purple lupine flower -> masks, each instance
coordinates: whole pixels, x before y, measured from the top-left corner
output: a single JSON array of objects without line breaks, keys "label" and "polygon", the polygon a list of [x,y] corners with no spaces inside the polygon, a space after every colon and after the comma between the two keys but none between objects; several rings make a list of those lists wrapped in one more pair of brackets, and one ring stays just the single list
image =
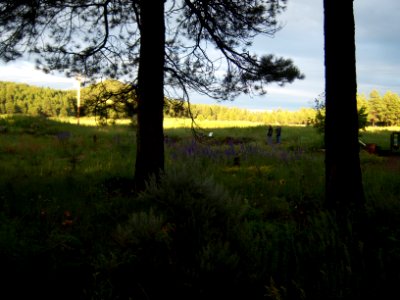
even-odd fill
[{"label": "purple lupine flower", "polygon": [[59,132],[56,134],[56,138],[60,141],[67,141],[71,136],[72,135],[71,132],[65,131],[61,131],[63,132]]}]

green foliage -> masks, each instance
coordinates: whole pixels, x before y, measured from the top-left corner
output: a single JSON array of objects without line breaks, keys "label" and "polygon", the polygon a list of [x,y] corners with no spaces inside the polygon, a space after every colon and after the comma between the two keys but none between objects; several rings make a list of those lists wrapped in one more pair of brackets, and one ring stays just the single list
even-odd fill
[{"label": "green foliage", "polygon": [[314,120],[313,123],[314,128],[316,128],[319,133],[323,134],[325,130],[325,100],[320,98],[316,98],[315,101],[314,108],[316,111],[316,115]]},{"label": "green foliage", "polygon": [[[48,88],[44,88],[9,82],[0,82],[0,114],[21,114],[35,116],[44,116],[59,117],[76,116],[76,91],[61,91]],[[320,132],[324,131],[325,101],[321,98],[315,99],[313,108],[303,108],[294,112],[279,110],[268,112],[252,112],[243,109],[226,107],[221,105],[210,105],[194,104],[190,105],[192,115],[199,121],[205,120],[216,121],[224,120],[239,121],[245,120],[267,124],[312,124]],[[107,80],[102,83],[92,85],[82,88],[81,95],[82,104],[81,111],[81,116],[96,116],[100,124],[115,123],[116,119],[131,118],[136,114],[136,96],[132,87],[115,80]],[[394,125],[398,124],[400,101],[398,95],[388,91],[382,98],[376,91],[369,99],[359,94],[357,100],[358,106],[359,128],[363,129],[368,125]],[[184,118],[189,117],[189,109],[187,103],[177,100],[165,98],[164,112],[166,116]]]},{"label": "green foliage", "polygon": [[366,112],[367,108],[364,106],[362,106],[358,111],[358,117],[359,129],[365,130],[366,127],[368,123],[367,119],[367,115],[368,116]]},{"label": "green foliage", "polygon": [[220,105],[210,105],[192,104],[191,109],[193,116],[198,120],[225,120],[240,121],[247,120],[253,122],[259,122],[265,124],[301,124],[305,125],[309,123],[309,120],[314,118],[315,114],[314,110],[310,108],[303,108],[297,111],[293,112],[282,110],[259,112],[252,112],[246,109],[232,108]]},{"label": "green foliage", "polygon": [[23,114],[35,116],[52,116],[63,117],[75,115],[75,110],[76,94],[72,91],[64,91],[47,88],[43,88],[22,84],[10,82],[0,82],[0,114]]},{"label": "green foliage", "polygon": [[[319,133],[323,134],[325,131],[325,100],[322,95],[321,97],[314,100],[314,108],[316,112],[315,118],[312,122],[315,129],[316,128]],[[358,128],[364,130],[368,124],[368,119],[367,106],[362,105],[364,106],[359,107],[358,110]]]},{"label": "green foliage", "polygon": [[[116,297],[124,293],[145,294],[152,299],[167,295],[175,295],[175,297],[193,297],[220,294],[232,295],[237,288],[228,286],[231,280],[235,280],[238,273],[239,257],[232,247],[231,243],[239,222],[243,216],[246,208],[237,197],[233,197],[221,186],[208,177],[200,177],[186,168],[178,168],[163,175],[160,182],[150,181],[146,190],[135,198],[136,209],[125,221],[118,224],[112,238],[117,242],[110,263],[102,263],[98,270],[98,274],[107,274],[106,266],[113,266],[110,284],[121,287],[112,295]],[[140,284],[141,291],[137,291],[135,286]],[[131,278],[130,284],[126,282],[127,278]]]},{"label": "green foliage", "polygon": [[[203,259],[198,251],[205,251],[209,254],[209,250],[203,249],[212,247],[212,243],[219,241],[223,241],[231,235],[237,223],[243,215],[245,207],[241,202],[239,198],[230,195],[228,191],[205,174],[201,175],[201,170],[197,169],[198,172],[193,172],[188,168],[175,168],[163,176],[160,183],[153,181],[150,182],[145,192],[141,193],[137,200],[145,205],[153,207],[157,211],[163,214],[168,226],[173,229],[176,243],[176,250],[180,254],[178,259],[186,260],[187,259],[192,260],[196,258]],[[225,251],[223,246],[220,250]],[[187,242],[189,238],[192,242]],[[215,252],[214,255],[220,255]]]},{"label": "green foliage", "polygon": [[[398,157],[380,157],[361,151],[361,164],[367,201],[367,217],[363,239],[354,244],[340,237],[331,214],[322,209],[324,177],[323,155],[315,146],[321,138],[312,127],[283,127],[281,145],[265,144],[266,126],[247,128],[212,129],[218,142],[201,146],[192,144],[189,128],[166,129],[167,136],[176,138],[165,143],[168,167],[160,182],[149,181],[147,190],[137,196],[132,189],[131,171],[126,165],[134,165],[133,133],[130,126],[99,127],[81,126],[55,122],[45,118],[15,116],[0,119],[0,125],[8,129],[1,134],[0,149],[0,247],[3,283],[15,296],[42,295],[42,299],[115,299],[172,297],[190,299],[237,297],[246,299],[344,299],[389,298],[396,290],[400,266],[400,234],[397,173],[399,169]],[[389,140],[389,131],[370,131],[366,128],[365,136],[366,142]],[[232,149],[240,154],[240,165],[233,165]],[[362,263],[360,271],[354,272],[355,261]],[[28,287],[16,290],[15,285]],[[75,165],[70,161],[77,158]]]},{"label": "green foliage", "polygon": [[[73,90],[67,91],[61,91],[48,88],[41,88],[24,84],[5,82],[0,82],[0,114],[21,114],[35,116],[61,117],[76,116],[77,112],[76,102],[77,92]],[[81,101],[80,116],[97,116],[99,124],[115,123],[116,119],[131,118],[136,114],[137,107],[135,91],[132,87],[116,80],[105,80],[104,82],[87,86],[81,89]],[[220,105],[211,105],[191,104],[192,115],[200,120],[247,120],[253,122],[291,124],[305,124],[314,114],[312,109],[302,109],[296,112],[278,110],[273,112],[251,112],[247,110],[235,108],[230,108]],[[189,110],[187,103],[177,100],[165,98],[164,109],[165,116],[176,117],[190,117]]]},{"label": "green foliage", "polygon": [[174,118],[179,117],[183,117],[187,118],[190,117],[189,110],[189,109],[185,102],[180,100],[165,98],[164,105],[164,111],[165,115]]},{"label": "green foliage", "polygon": [[305,77],[296,66],[293,65],[293,61],[289,59],[277,58],[272,55],[264,55],[258,60],[260,60],[258,68],[255,71],[246,73],[243,77],[249,80],[262,80],[268,83],[271,82],[278,82],[282,86],[287,83],[291,83],[296,79],[304,79]]},{"label": "green foliage", "polygon": [[100,83],[93,84],[87,87],[83,88],[81,92],[84,110],[86,115],[92,116],[96,116],[101,124],[107,124],[108,120],[114,120],[124,118],[131,118],[136,114],[137,106],[137,99],[135,89],[129,85],[116,80],[106,80]]}]

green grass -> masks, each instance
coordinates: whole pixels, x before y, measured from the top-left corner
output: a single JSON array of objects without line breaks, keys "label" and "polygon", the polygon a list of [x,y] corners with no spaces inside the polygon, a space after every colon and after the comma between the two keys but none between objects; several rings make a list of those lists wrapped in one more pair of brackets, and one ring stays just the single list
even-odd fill
[{"label": "green grass", "polygon": [[[166,173],[160,186],[150,183],[147,192],[138,195],[133,192],[132,185],[135,156],[135,132],[128,122],[111,126],[97,126],[90,120],[82,121],[79,127],[74,120],[62,122],[48,119],[12,116],[0,120],[0,261],[5,295],[11,291],[15,298],[36,295],[44,299],[158,299],[168,297],[187,299],[233,298],[260,299],[363,299],[368,296],[384,300],[396,291],[400,273],[400,230],[399,183],[400,159],[396,157],[381,157],[362,150],[360,154],[367,205],[368,221],[365,227],[365,238],[355,250],[339,236],[331,215],[323,209],[324,179],[324,155],[321,136],[311,127],[282,126],[282,144],[267,145],[266,140],[267,125],[254,124],[250,127],[223,122],[204,125],[204,136],[199,140],[193,139],[189,121],[166,119]],[[363,141],[388,147],[391,127],[381,131],[368,129],[362,136]],[[351,268],[361,260],[362,264],[357,271]]]}]

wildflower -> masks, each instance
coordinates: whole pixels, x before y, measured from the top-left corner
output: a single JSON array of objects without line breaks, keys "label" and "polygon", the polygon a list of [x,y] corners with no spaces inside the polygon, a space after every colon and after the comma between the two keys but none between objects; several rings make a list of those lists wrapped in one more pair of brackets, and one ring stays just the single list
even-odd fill
[{"label": "wildflower", "polygon": [[64,222],[63,220],[62,224],[64,227],[69,226],[71,226],[73,223],[73,221],[71,213],[69,210],[65,210],[67,211],[64,211]]},{"label": "wildflower", "polygon": [[61,131],[63,132],[58,132],[56,135],[57,139],[62,142],[63,141],[64,141],[68,140],[71,136],[71,132],[65,131]]}]

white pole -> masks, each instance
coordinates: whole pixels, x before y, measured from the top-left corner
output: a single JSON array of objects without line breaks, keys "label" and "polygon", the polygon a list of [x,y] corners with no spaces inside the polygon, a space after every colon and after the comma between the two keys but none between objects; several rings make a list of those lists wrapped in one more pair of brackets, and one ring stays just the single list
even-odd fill
[{"label": "white pole", "polygon": [[77,87],[77,120],[78,126],[80,123],[80,109],[81,103],[80,99],[81,97],[80,93],[81,85],[81,78],[79,75],[76,77],[78,86]]}]

